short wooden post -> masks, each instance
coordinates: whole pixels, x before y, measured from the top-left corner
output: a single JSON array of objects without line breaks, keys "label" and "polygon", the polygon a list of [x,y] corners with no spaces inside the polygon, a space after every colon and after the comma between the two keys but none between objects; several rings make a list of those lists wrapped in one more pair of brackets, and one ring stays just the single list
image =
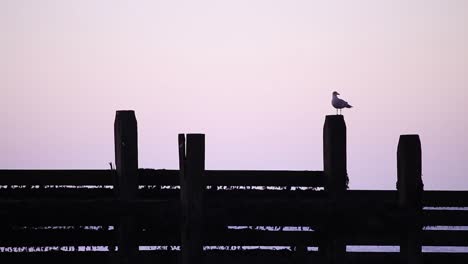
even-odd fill
[{"label": "short wooden post", "polygon": [[325,259],[325,263],[329,263],[338,264],[345,263],[346,245],[342,239],[343,225],[342,209],[343,197],[347,188],[348,179],[347,175],[346,132],[346,125],[342,115],[327,115],[325,121],[323,133],[323,150],[324,172],[326,179],[326,183],[325,190],[329,198],[329,203],[328,220],[323,231],[323,238],[319,250]]},{"label": "short wooden post", "polygon": [[415,264],[422,263],[422,247],[420,238],[422,227],[420,219],[422,211],[422,195],[423,191],[422,172],[422,155],[420,139],[418,135],[401,135],[399,141],[397,153],[397,167],[398,179],[397,183],[398,195],[398,201],[404,217],[403,221],[400,250],[401,263],[410,263]]},{"label": "short wooden post", "polygon": [[180,181],[181,189],[180,193],[182,214],[181,225],[181,246],[182,264],[186,264],[203,263],[203,241],[202,237],[203,231],[203,195],[205,187],[203,179],[205,168],[205,138],[204,134],[188,134],[185,143],[185,136],[179,133],[179,147]]},{"label": "short wooden post", "polygon": [[[116,187],[118,198],[123,205],[128,205],[132,200],[136,198],[138,189],[138,157],[137,134],[137,123],[134,111],[117,111],[114,126],[115,152],[115,160],[117,176],[117,185]],[[120,217],[118,249],[119,257],[118,263],[136,263],[139,251],[136,230],[135,217],[127,211]],[[127,210],[129,206],[125,206]]]}]

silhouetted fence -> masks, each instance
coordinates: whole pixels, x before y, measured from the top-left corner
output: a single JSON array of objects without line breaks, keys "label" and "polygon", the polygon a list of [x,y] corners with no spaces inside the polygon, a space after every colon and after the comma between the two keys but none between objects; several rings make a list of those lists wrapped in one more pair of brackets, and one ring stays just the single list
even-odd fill
[{"label": "silhouetted fence", "polygon": [[[450,226],[468,226],[468,211],[453,208],[468,207],[468,191],[424,191],[421,176],[421,146],[418,135],[404,135],[400,137],[397,154],[398,160],[397,191],[371,191],[347,190],[348,177],[346,167],[346,127],[342,116],[327,116],[324,127],[324,171],[218,171],[204,170],[204,134],[179,135],[179,170],[138,169],[137,125],[133,111],[117,111],[115,131],[116,170],[0,170],[0,263],[147,263],[406,263],[468,263],[468,253],[422,253],[421,246],[468,246],[468,232],[462,228],[446,228]],[[400,252],[346,252],[346,247],[353,246],[400,246]]]}]

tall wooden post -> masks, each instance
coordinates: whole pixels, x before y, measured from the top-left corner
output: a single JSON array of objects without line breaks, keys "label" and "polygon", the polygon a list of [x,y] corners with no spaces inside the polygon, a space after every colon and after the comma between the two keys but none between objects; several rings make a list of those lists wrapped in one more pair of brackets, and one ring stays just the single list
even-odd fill
[{"label": "tall wooden post", "polygon": [[343,202],[343,197],[347,188],[348,179],[347,174],[347,165],[346,161],[347,157],[346,148],[346,125],[342,115],[327,115],[325,121],[323,133],[323,150],[324,172],[326,179],[326,183],[325,190],[329,198],[329,202],[328,221],[323,231],[322,242],[318,249],[325,259],[325,263],[336,264],[340,263],[345,263],[346,245],[342,238],[342,232],[344,231],[342,227],[345,220],[342,216],[343,212],[342,208]]},{"label": "tall wooden post", "polygon": [[[138,189],[138,157],[137,134],[137,123],[134,111],[117,111],[114,126],[115,152],[115,158],[117,177],[117,190],[118,198],[123,205],[128,205],[132,200],[136,198]],[[127,212],[122,215],[120,219],[118,248],[119,258],[118,263],[127,264],[136,263],[138,255],[138,244],[136,231],[135,217],[131,214]]]},{"label": "tall wooden post", "polygon": [[202,237],[203,229],[203,194],[205,187],[203,179],[205,168],[205,138],[204,134],[188,134],[185,143],[185,136],[179,133],[179,147],[180,181],[181,189],[180,193],[182,214],[181,225],[181,246],[182,264],[188,264],[203,263],[203,241]]},{"label": "tall wooden post", "polygon": [[421,143],[418,135],[401,135],[399,141],[397,153],[397,167],[398,179],[397,184],[399,205],[402,211],[402,215],[404,216],[402,229],[400,251],[401,263],[410,263],[415,264],[422,263],[422,247],[420,238],[422,227],[420,219],[422,212],[422,195],[423,191],[422,172],[422,164]]}]

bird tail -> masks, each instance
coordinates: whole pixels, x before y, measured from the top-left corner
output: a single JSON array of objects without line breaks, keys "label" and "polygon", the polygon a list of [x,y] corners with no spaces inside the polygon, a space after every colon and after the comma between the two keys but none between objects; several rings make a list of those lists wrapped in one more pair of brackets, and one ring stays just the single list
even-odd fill
[{"label": "bird tail", "polygon": [[354,107],[348,104],[347,105],[346,107],[349,108],[351,108]]}]

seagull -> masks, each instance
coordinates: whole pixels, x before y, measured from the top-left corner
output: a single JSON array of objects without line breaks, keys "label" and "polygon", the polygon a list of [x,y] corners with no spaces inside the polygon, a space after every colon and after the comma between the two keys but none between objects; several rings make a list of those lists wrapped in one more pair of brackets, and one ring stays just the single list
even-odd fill
[{"label": "seagull", "polygon": [[339,98],[338,99],[338,95],[341,95],[337,92],[335,90],[332,94],[332,106],[337,109],[337,115],[340,114],[341,116],[341,109],[346,108],[352,108],[352,106],[348,104],[348,102]]}]

